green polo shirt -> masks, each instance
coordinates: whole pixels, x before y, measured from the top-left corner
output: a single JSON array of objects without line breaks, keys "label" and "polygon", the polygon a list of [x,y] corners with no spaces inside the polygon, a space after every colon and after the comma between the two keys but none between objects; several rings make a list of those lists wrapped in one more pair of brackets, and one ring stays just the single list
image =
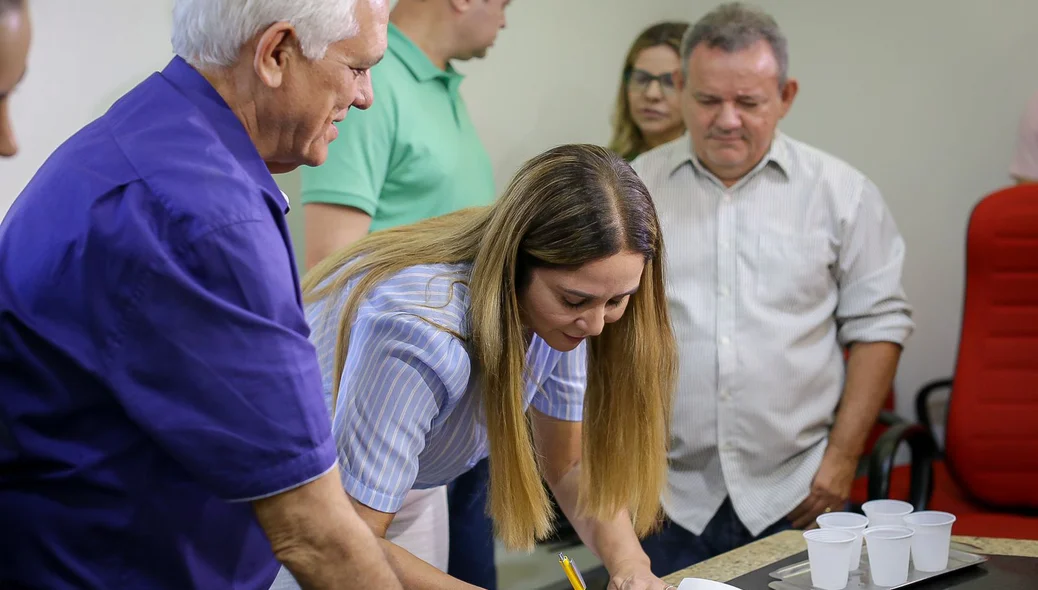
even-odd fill
[{"label": "green polo shirt", "polygon": [[463,77],[450,66],[445,71],[438,69],[418,47],[391,23],[388,29],[388,50],[383,60],[370,71],[375,101],[368,110],[351,109],[345,120],[338,124],[339,138],[330,144],[328,160],[318,168],[302,168],[302,202],[344,205],[360,209],[372,217],[371,231],[397,226],[448,213],[465,207],[491,204],[496,194],[490,159],[472,123],[459,90]]}]

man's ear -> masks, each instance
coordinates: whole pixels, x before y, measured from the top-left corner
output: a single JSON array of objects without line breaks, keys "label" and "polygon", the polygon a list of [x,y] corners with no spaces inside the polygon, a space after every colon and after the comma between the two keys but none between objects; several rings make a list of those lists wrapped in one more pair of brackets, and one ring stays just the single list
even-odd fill
[{"label": "man's ear", "polygon": [[293,26],[286,22],[278,22],[273,24],[261,33],[256,41],[256,50],[254,58],[254,68],[257,75],[262,82],[269,87],[274,88],[280,87],[283,82],[284,73],[290,61],[303,59]]},{"label": "man's ear", "polygon": [[449,4],[454,11],[460,13],[464,13],[471,9],[473,3],[477,1],[487,1],[485,0],[449,0]]},{"label": "man's ear", "polygon": [[782,113],[784,117],[791,107],[798,92],[798,81],[793,78],[789,78],[781,91]]}]

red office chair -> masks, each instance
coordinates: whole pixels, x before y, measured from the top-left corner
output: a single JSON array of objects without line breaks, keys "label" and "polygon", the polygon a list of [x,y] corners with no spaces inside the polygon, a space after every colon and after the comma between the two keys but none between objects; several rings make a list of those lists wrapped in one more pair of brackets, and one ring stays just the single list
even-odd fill
[{"label": "red office chair", "polygon": [[[874,442],[863,458],[865,475],[858,476],[853,483],[850,495],[850,509],[861,513],[861,505],[870,499],[887,498],[898,498],[911,502],[917,511],[927,509],[934,487],[934,464],[939,454],[933,435],[924,425],[907,421],[888,409],[882,409],[870,438]],[[904,466],[895,466],[896,453],[902,444],[906,444],[910,452],[910,462]]]},{"label": "red office chair", "polygon": [[[955,534],[1028,539],[1038,539],[1038,185],[1013,187],[996,192],[983,199],[972,212],[967,234],[966,279],[962,330],[954,378],[932,382],[921,389],[915,403],[920,423],[929,428],[928,397],[935,391],[950,388],[944,461],[935,461],[933,471],[934,491],[928,508],[956,513]],[[909,485],[905,468],[869,473],[870,497],[902,496]],[[870,481],[874,474],[882,481]]]}]

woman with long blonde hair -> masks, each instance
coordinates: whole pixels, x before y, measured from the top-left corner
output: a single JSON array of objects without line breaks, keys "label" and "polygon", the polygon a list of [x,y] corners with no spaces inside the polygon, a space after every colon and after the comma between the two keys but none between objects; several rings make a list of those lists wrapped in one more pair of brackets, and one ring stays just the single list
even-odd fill
[{"label": "woman with long blonde hair", "polygon": [[[660,495],[665,484],[670,407],[677,358],[664,295],[663,250],[659,221],[647,190],[626,162],[605,148],[573,144],[553,149],[525,163],[497,203],[373,234],[322,262],[304,279],[303,288],[331,408],[346,492],[353,498],[360,514],[383,540],[402,581],[407,588],[473,588],[443,573],[446,563],[430,564],[417,557],[447,543],[446,518],[442,497],[429,497],[427,506],[403,506],[409,491],[441,487],[490,454],[490,510],[497,536],[511,549],[528,549],[552,530],[552,513],[545,481],[586,544],[600,557],[610,573],[612,589],[660,590],[669,587],[653,575],[638,539],[660,523]],[[400,511],[442,515],[438,526],[393,528]]]},{"label": "woman with long blonde hair", "polygon": [[660,22],[642,31],[632,44],[625,58],[612,119],[613,132],[609,147],[629,161],[648,150],[678,138],[685,133],[677,86],[677,76],[680,69],[680,42],[690,23],[685,22]]}]

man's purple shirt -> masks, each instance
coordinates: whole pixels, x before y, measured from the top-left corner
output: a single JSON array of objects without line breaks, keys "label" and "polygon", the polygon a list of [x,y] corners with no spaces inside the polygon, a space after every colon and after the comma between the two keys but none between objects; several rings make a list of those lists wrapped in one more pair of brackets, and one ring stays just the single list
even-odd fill
[{"label": "man's purple shirt", "polygon": [[272,495],[319,477],[335,465],[336,456],[316,358],[302,306],[283,197],[243,126],[209,82],[178,57],[57,149],[18,198],[0,228],[0,588],[93,589],[267,589],[279,567],[248,500]]}]

